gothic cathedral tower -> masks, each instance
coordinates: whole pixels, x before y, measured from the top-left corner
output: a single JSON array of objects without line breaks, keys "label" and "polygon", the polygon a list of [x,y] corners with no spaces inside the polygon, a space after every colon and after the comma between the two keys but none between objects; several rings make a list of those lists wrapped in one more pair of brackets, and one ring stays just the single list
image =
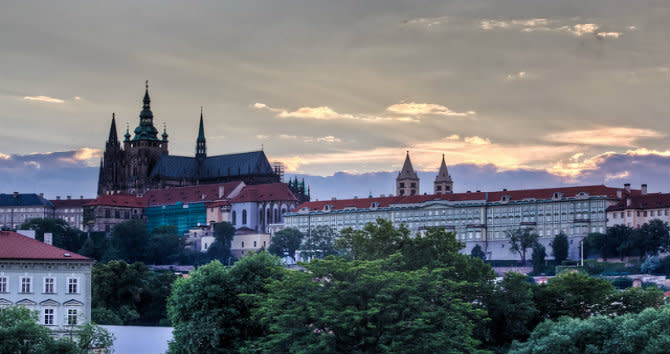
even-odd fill
[{"label": "gothic cathedral tower", "polygon": [[446,166],[444,154],[443,154],[440,168],[438,174],[435,179],[434,184],[434,194],[449,194],[453,193],[453,182],[451,177],[448,172],[447,166]]},{"label": "gothic cathedral tower", "polygon": [[104,194],[107,192],[119,191],[122,187],[124,178],[123,173],[123,152],[117,135],[117,131],[114,113],[112,113],[112,120],[108,138],[100,167],[99,183],[98,188],[98,194]]},{"label": "gothic cathedral tower", "polygon": [[413,169],[409,155],[409,150],[407,153],[405,161],[401,171],[396,179],[396,196],[418,195],[420,193],[419,184],[419,179],[417,175]]}]

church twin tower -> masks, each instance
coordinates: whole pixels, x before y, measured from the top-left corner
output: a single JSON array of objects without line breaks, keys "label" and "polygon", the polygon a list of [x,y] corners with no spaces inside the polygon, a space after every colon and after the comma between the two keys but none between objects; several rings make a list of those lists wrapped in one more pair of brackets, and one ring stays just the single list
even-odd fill
[{"label": "church twin tower", "polygon": [[[401,171],[396,179],[396,195],[401,196],[416,195],[420,194],[419,182],[420,182],[419,178],[414,170],[409,155],[408,151]],[[434,184],[434,194],[448,194],[453,193],[453,182],[451,177],[448,172],[443,154],[441,165],[438,174],[435,179]]]}]

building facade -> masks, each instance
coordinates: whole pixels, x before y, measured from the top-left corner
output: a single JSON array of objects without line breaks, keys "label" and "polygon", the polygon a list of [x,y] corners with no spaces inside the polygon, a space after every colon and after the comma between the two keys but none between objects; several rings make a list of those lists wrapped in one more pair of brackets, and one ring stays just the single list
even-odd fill
[{"label": "building facade", "polygon": [[67,195],[66,199],[61,199],[59,195],[55,200],[51,200],[51,202],[54,206],[54,217],[62,220],[72,227],[82,231],[85,231],[84,216],[84,205],[92,201],[94,199],[84,199],[82,195],[77,199]]},{"label": "building facade", "polygon": [[15,192],[12,194],[0,194],[0,228],[14,230],[18,229],[22,223],[33,218],[54,218],[54,206],[52,202],[44,198],[43,194],[27,193],[21,193]]},{"label": "building facade", "polygon": [[[670,193],[657,193],[647,194],[647,185],[643,183],[640,195],[624,197],[616,204],[607,208],[607,226],[623,225],[634,228],[638,228],[651,220],[658,219],[667,224],[670,220],[668,215],[670,211]],[[630,189],[630,185],[626,185],[626,189]]]},{"label": "building facade", "polygon": [[285,183],[281,183],[246,186],[238,195],[230,200],[231,210],[230,220],[232,225],[238,230],[251,230],[258,233],[265,234],[270,233],[271,225],[284,223],[284,216],[298,205],[298,200]]},{"label": "building facade", "polygon": [[117,194],[113,195],[101,195],[84,205],[84,222],[86,231],[95,232],[104,232],[109,234],[114,226],[123,222],[135,219],[144,220],[144,211],[146,204],[144,198],[125,194]]},{"label": "building facade", "polygon": [[94,260],[41,242],[15,232],[0,231],[0,296],[0,307],[20,305],[39,313],[39,323],[51,329],[55,335],[63,335],[76,326],[90,320],[91,306],[91,272]]},{"label": "building facade", "polygon": [[518,255],[509,250],[508,232],[521,228],[530,228],[540,236],[540,241],[547,249],[548,255],[552,253],[549,244],[555,235],[562,232],[568,236],[570,243],[569,256],[574,259],[578,257],[580,240],[591,232],[605,232],[607,225],[607,208],[619,202],[618,195],[639,196],[640,190],[624,190],[601,185],[589,186],[485,192],[403,196],[307,202],[302,204],[286,215],[283,227],[295,227],[304,232],[321,225],[330,227],[339,231],[346,228],[360,229],[379,218],[391,221],[397,227],[403,224],[413,233],[420,232],[428,227],[440,227],[455,233],[457,238],[467,244],[463,252],[469,253],[475,245],[480,245],[487,254],[488,259],[518,259]]},{"label": "building facade", "polygon": [[204,128],[203,115],[201,110],[194,157],[169,155],[168,144],[168,135],[165,128],[160,137],[153,121],[154,116],[150,105],[151,101],[147,83],[145,91],[139,125],[135,128],[133,137],[127,129],[122,145],[118,138],[114,113],[100,168],[98,188],[98,195],[120,193],[142,195],[148,190],[169,187],[219,183],[233,181],[242,181],[248,184],[273,183],[280,181],[264,152],[260,151],[214,156],[207,156],[206,142]]}]

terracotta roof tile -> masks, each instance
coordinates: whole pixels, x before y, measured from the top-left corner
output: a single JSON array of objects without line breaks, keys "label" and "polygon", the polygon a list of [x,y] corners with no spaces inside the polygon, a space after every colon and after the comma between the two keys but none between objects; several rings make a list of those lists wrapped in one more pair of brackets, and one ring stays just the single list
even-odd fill
[{"label": "terracotta roof tile", "polygon": [[83,206],[96,206],[100,205],[109,206],[123,207],[136,208],[142,208],[146,207],[146,203],[144,198],[132,195],[122,194],[116,194],[112,195],[99,195],[96,199],[92,200]]},{"label": "terracotta roof tile", "polygon": [[[210,202],[229,198],[229,195],[243,182],[227,182],[229,183],[209,184],[203,184],[194,186],[176,187],[148,191],[144,196],[148,206],[152,206],[173,205],[177,202],[181,202],[185,204],[189,203],[204,202]],[[223,187],[223,196],[219,196],[219,187]]]},{"label": "terracotta roof tile", "polygon": [[651,194],[639,195],[635,195],[631,196],[630,200],[630,204],[631,205],[627,206],[627,198],[623,198],[620,202],[615,205],[608,207],[606,211],[618,211],[628,209],[645,209],[662,208],[666,208],[670,207],[670,193],[653,193]]},{"label": "terracotta roof tile", "polygon": [[269,184],[251,185],[243,187],[243,189],[239,194],[229,202],[233,203],[247,202],[268,201],[297,201],[297,199],[290,190],[286,184],[282,183],[273,183]]},{"label": "terracotta roof tile", "polygon": [[84,199],[80,198],[78,199],[62,199],[50,200],[53,204],[56,209],[61,208],[66,208],[81,207],[94,200],[95,199]]},{"label": "terracotta roof tile", "polygon": [[62,260],[78,260],[93,261],[93,259],[50,245],[44,243],[26,236],[10,231],[0,231],[0,259],[31,259]]},{"label": "terracotta roof tile", "polygon": [[[422,203],[434,200],[467,201],[487,200],[489,202],[501,201],[503,196],[509,196],[511,201],[519,201],[532,198],[537,199],[551,199],[555,191],[563,194],[564,197],[575,197],[578,193],[583,192],[593,196],[605,196],[611,199],[617,199],[617,191],[623,189],[610,187],[602,185],[588,186],[564,187],[536,189],[483,192],[458,193],[437,195],[394,196],[337,200],[312,201],[304,203],[295,208],[294,212],[306,207],[312,210],[321,210],[326,205],[331,205],[334,211],[352,207],[359,208],[369,208],[373,202],[379,203],[379,207],[386,207],[397,204],[409,204]],[[640,195],[640,190],[631,190],[631,195]]]}]

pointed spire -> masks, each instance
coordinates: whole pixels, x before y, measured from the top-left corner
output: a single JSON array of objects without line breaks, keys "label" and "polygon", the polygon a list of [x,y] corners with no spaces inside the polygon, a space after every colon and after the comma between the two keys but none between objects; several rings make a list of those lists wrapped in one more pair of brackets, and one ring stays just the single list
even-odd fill
[{"label": "pointed spire", "polygon": [[129,124],[130,123],[126,122],[126,133],[124,135],[124,142],[129,142],[130,140],[131,134],[129,132]]},{"label": "pointed spire", "polygon": [[442,158],[441,165],[437,176],[436,177],[435,182],[452,182],[451,176],[449,175],[445,160],[445,156],[443,153]]},{"label": "pointed spire", "polygon": [[167,142],[168,135],[166,129],[166,124],[164,121],[163,126],[164,130],[162,136],[162,138],[163,142]]},{"label": "pointed spire", "polygon": [[398,179],[418,179],[418,177],[414,170],[410,159],[409,152],[410,151],[407,151],[406,156],[406,158],[404,162],[403,167],[397,178]]},{"label": "pointed spire", "polygon": [[196,158],[203,161],[206,157],[206,142],[204,133],[203,112],[203,107],[201,106],[199,129],[196,145]]},{"label": "pointed spire", "polygon": [[118,140],[117,131],[115,120],[115,114],[113,111],[112,116],[111,126],[110,128],[109,135],[107,143],[110,144],[118,145],[119,144]]},{"label": "pointed spire", "polygon": [[150,102],[151,102],[148,90],[149,85],[148,84],[148,80],[146,80],[145,83],[145,94],[143,100],[143,108],[148,109],[146,108],[150,109]]}]

